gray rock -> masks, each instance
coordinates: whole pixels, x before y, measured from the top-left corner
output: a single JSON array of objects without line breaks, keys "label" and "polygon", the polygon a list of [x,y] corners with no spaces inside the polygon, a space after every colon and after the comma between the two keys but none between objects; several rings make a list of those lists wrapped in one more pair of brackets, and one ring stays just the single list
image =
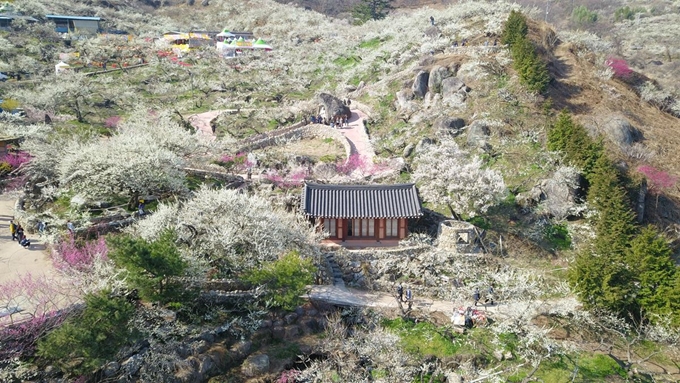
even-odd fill
[{"label": "gray rock", "polygon": [[541,189],[537,187],[533,187],[530,191],[524,193],[520,193],[516,195],[515,200],[516,204],[521,207],[525,209],[529,209],[537,206],[539,202],[545,199],[545,195]]},{"label": "gray rock", "polygon": [[448,372],[446,375],[446,382],[449,383],[462,383],[464,382],[462,377],[461,376],[457,374],[452,372]]},{"label": "gray rock", "polygon": [[260,328],[268,328],[272,326],[272,321],[270,320],[262,320],[260,324]]},{"label": "gray rock", "polygon": [[441,87],[441,92],[444,98],[449,97],[456,93],[460,90],[465,88],[466,86],[463,80],[457,77],[449,77],[442,80]]},{"label": "gray rock", "polygon": [[429,76],[428,85],[430,92],[437,93],[441,91],[442,81],[446,78],[450,76],[450,73],[447,67],[437,66],[432,69]]},{"label": "gray rock", "polygon": [[429,73],[425,71],[420,71],[415,78],[412,86],[412,90],[415,96],[420,98],[424,98],[428,90]]},{"label": "gray rock", "polygon": [[404,109],[408,107],[413,99],[415,98],[414,92],[410,89],[406,88],[399,91],[396,94],[397,107],[400,109]]},{"label": "gray rock", "polygon": [[285,326],[285,334],[284,338],[287,339],[293,339],[297,338],[301,334],[301,330],[299,326],[295,325]]},{"label": "gray rock", "polygon": [[289,325],[295,323],[298,318],[298,315],[295,313],[288,313],[284,318],[285,323]]},{"label": "gray rock", "polygon": [[486,122],[482,120],[478,120],[473,122],[468,128],[467,133],[467,145],[475,147],[484,147],[488,145],[487,140],[491,133],[490,129]]},{"label": "gray rock", "polygon": [[307,335],[312,334],[318,331],[319,328],[317,320],[313,318],[306,318],[300,321],[300,326],[303,333]]},{"label": "gray rock", "polygon": [[203,353],[209,349],[210,345],[210,343],[204,340],[199,340],[191,345],[194,354],[199,354]]},{"label": "gray rock", "polygon": [[330,120],[336,117],[348,116],[352,115],[351,114],[350,108],[342,103],[342,100],[332,95],[326,93],[322,93],[317,96],[322,105],[325,111],[325,117]]},{"label": "gray rock", "polygon": [[277,340],[282,340],[285,338],[286,332],[283,326],[277,326],[272,328],[272,337]]},{"label": "gray rock", "polygon": [[306,315],[312,317],[318,315],[318,311],[315,309],[309,309],[306,311]]},{"label": "gray rock", "polygon": [[635,142],[640,141],[643,137],[641,132],[630,124],[630,123],[623,115],[614,115],[609,117],[607,121],[603,126],[604,133],[612,142],[620,146],[630,146]]},{"label": "gray rock", "polygon": [[284,321],[282,320],[277,320],[273,322],[273,326],[276,327],[280,327],[284,325]]},{"label": "gray rock", "polygon": [[143,361],[143,357],[139,354],[135,354],[127,359],[121,364],[121,368],[123,369],[125,373],[131,375],[135,375],[139,371],[142,366]]},{"label": "gray rock", "polygon": [[305,309],[303,307],[299,306],[297,308],[296,306],[295,313],[296,313],[298,317],[302,317],[304,315],[305,311]]},{"label": "gray rock", "polygon": [[415,148],[415,146],[412,142],[411,144],[409,144],[404,148],[402,156],[405,157],[409,157],[413,152]]},{"label": "gray rock", "polygon": [[459,135],[463,130],[465,126],[465,122],[462,118],[452,117],[443,117],[436,120],[433,126],[438,133],[448,135],[455,137]]},{"label": "gray rock", "polygon": [[550,178],[542,181],[535,187],[541,191],[545,197],[541,204],[546,212],[558,220],[565,219],[570,216],[579,214],[578,205],[582,203],[583,188],[584,182],[583,178],[575,169],[567,167],[560,167]]},{"label": "gray rock", "polygon": [[103,373],[105,377],[111,377],[117,373],[120,368],[120,364],[117,362],[113,361],[106,364],[103,370]]},{"label": "gray rock", "polygon": [[268,355],[264,354],[257,355],[251,355],[245,360],[241,366],[241,372],[248,377],[253,377],[261,375],[268,372],[270,363]]},{"label": "gray rock", "polygon": [[199,374],[204,376],[206,375],[214,369],[215,369],[216,365],[215,361],[210,356],[206,355],[203,355],[199,357],[200,361],[200,366],[198,370]]},{"label": "gray rock", "polygon": [[209,343],[213,343],[215,340],[215,336],[213,332],[211,331],[205,331],[199,335],[199,339],[204,340]]},{"label": "gray rock", "polygon": [[234,359],[240,359],[246,356],[250,351],[252,347],[252,342],[248,341],[242,341],[232,345],[229,351],[230,356]]},{"label": "gray rock", "polygon": [[504,354],[502,350],[494,350],[492,354],[498,361],[503,361],[504,359]]},{"label": "gray rock", "polygon": [[424,152],[428,146],[432,145],[435,141],[430,138],[426,137],[423,137],[417,144],[415,148],[416,155]]}]

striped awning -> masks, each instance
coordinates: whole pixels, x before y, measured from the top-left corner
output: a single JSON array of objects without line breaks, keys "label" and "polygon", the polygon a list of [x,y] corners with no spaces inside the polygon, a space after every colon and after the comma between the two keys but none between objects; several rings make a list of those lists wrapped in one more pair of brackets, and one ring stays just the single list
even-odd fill
[{"label": "striped awning", "polygon": [[330,185],[306,183],[303,189],[302,200],[302,208],[304,213],[310,217],[337,218],[345,219],[352,218],[413,218],[422,216],[422,211],[415,184],[377,185]]}]

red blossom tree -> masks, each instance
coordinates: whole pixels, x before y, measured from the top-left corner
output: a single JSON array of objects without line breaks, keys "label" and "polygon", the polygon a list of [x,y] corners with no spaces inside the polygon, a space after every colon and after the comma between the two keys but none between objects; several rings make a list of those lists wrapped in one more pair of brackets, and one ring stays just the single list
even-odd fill
[{"label": "red blossom tree", "polygon": [[675,185],[677,181],[677,177],[672,176],[666,172],[657,169],[648,165],[644,165],[637,168],[638,171],[644,175],[647,180],[649,184],[649,190],[656,195],[656,204],[658,208],[658,199],[660,194],[664,191],[669,189]]},{"label": "red blossom tree", "polygon": [[97,240],[83,243],[78,243],[73,236],[69,236],[67,240],[59,242],[54,246],[52,254],[52,260],[55,267],[60,270],[73,269],[80,271],[85,271],[89,270],[97,259],[106,260],[108,255],[108,247],[103,237],[98,238]]}]

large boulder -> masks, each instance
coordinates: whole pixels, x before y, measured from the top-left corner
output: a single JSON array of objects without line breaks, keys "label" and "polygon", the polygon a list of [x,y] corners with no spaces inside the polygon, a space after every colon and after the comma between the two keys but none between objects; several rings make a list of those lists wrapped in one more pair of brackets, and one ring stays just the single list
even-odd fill
[{"label": "large boulder", "polygon": [[329,120],[333,119],[337,117],[351,116],[351,112],[349,107],[343,104],[342,100],[332,95],[326,93],[322,93],[317,96],[322,106],[325,111],[325,117]]},{"label": "large boulder", "polygon": [[465,126],[465,122],[462,118],[452,117],[441,117],[435,121],[433,127],[439,134],[448,135],[455,137],[459,135],[463,130]]},{"label": "large boulder", "polygon": [[561,220],[571,216],[579,216],[582,212],[582,204],[584,197],[584,180],[580,173],[574,168],[570,167],[559,167],[551,178],[541,181],[537,186],[542,192],[545,197],[540,206],[544,212],[558,220]]},{"label": "large boulder", "polygon": [[251,355],[245,360],[241,366],[241,371],[245,376],[249,377],[253,377],[261,375],[267,373],[269,369],[270,363],[268,355],[264,354],[257,355]]},{"label": "large boulder", "polygon": [[448,68],[440,66],[436,66],[436,67],[432,69],[429,75],[428,86],[430,92],[437,93],[441,91],[442,81],[450,76],[450,73]]},{"label": "large boulder", "polygon": [[462,89],[466,88],[465,82],[461,79],[457,77],[449,77],[442,80],[441,85],[441,92],[444,98],[449,97],[456,93]]},{"label": "large boulder", "polygon": [[643,138],[642,134],[639,130],[632,126],[630,122],[623,116],[618,114],[609,117],[603,125],[602,127],[605,135],[614,143],[621,147],[632,145],[635,142],[639,141]]},{"label": "large boulder", "polygon": [[402,89],[396,93],[396,100],[399,110],[410,109],[412,104],[411,100],[412,101],[415,97],[414,92],[410,89]]},{"label": "large boulder", "polygon": [[421,99],[424,98],[428,90],[429,73],[426,71],[420,71],[416,76],[413,83],[412,88],[413,94]]},{"label": "large boulder", "polygon": [[558,220],[565,219],[572,216],[579,216],[583,212],[584,188],[584,179],[576,169],[571,167],[559,167],[550,178],[541,181],[528,192],[516,195],[516,202],[522,207],[526,209],[538,207],[541,212]]},{"label": "large boulder", "polygon": [[489,125],[486,121],[482,120],[478,120],[473,122],[467,129],[467,145],[469,146],[483,148],[488,146],[488,139],[491,133]]}]

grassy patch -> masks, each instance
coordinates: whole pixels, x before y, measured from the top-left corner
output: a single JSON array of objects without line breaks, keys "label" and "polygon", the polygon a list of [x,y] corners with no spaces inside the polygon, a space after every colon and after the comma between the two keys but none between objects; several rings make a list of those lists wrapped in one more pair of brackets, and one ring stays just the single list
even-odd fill
[{"label": "grassy patch", "polygon": [[271,356],[277,359],[284,359],[293,358],[300,354],[300,349],[298,343],[282,343],[271,346],[267,352]]},{"label": "grassy patch", "polygon": [[332,61],[337,65],[338,65],[342,67],[350,67],[356,65],[360,60],[358,57],[354,56],[350,56],[348,57],[339,57]]},{"label": "grassy patch", "polygon": [[387,320],[383,321],[383,326],[400,337],[405,351],[409,353],[421,356],[428,355],[434,355],[438,357],[442,357],[454,355],[461,345],[454,343],[454,336],[445,334],[442,328],[438,328],[433,324],[426,322],[415,323],[398,318],[393,320]]},{"label": "grassy patch", "polygon": [[359,48],[366,49],[371,49],[376,48],[380,46],[382,42],[380,38],[378,37],[375,38],[363,41],[359,44]]}]

